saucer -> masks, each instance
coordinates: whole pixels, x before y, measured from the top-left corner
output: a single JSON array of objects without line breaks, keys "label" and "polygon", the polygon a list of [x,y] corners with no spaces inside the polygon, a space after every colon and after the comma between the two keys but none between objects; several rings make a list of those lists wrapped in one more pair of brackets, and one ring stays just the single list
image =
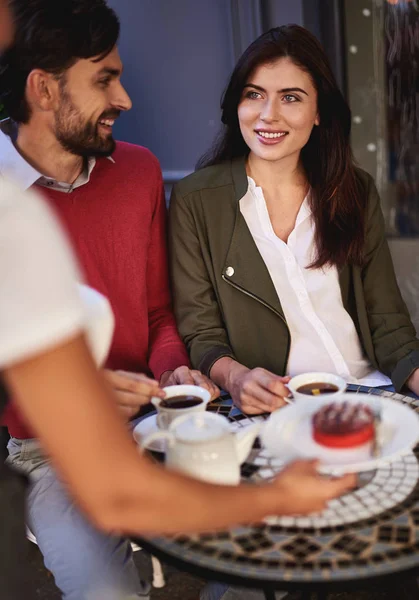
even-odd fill
[{"label": "saucer", "polygon": [[[149,416],[145,416],[134,428],[132,432],[135,440],[138,445],[140,445],[142,439],[148,435],[155,432],[160,430],[157,425],[157,414],[155,413]],[[146,446],[146,449],[156,452],[164,453],[166,449],[166,443],[164,439],[157,439],[159,440],[154,440]]]},{"label": "saucer", "polygon": [[[324,398],[295,403],[273,412],[266,423],[260,436],[263,446],[271,456],[280,458],[286,463],[293,460],[317,458],[320,462],[319,471],[326,474],[335,475],[373,470],[390,463],[411,451],[419,439],[419,416],[408,406],[392,399],[363,394],[346,393],[337,398],[330,399]],[[319,445],[314,439],[312,433],[312,416],[322,405],[342,401],[365,404],[373,410],[379,409],[382,415],[379,427],[380,453],[378,457],[372,456],[368,446],[342,450],[332,449]]]}]

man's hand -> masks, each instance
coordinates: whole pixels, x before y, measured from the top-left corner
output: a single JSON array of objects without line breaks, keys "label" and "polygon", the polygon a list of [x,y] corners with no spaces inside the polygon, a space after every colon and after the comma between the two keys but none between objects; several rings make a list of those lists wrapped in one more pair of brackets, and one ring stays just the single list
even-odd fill
[{"label": "man's hand", "polygon": [[196,385],[207,389],[211,395],[211,400],[213,400],[219,396],[220,392],[219,388],[208,378],[199,371],[197,370],[192,370],[185,366],[181,366],[173,371],[167,371],[163,373],[160,379],[160,386],[163,387],[182,384],[191,385]]},{"label": "man's hand", "polygon": [[117,399],[118,406],[122,414],[128,419],[137,414],[141,407],[150,403],[151,397],[156,396],[164,399],[165,394],[159,386],[158,382],[142,374],[133,373],[120,370],[115,371],[104,369],[103,372],[106,379],[113,389]]},{"label": "man's hand", "polygon": [[262,368],[256,368],[251,370],[235,361],[231,367],[228,376],[228,383],[227,388],[230,393],[234,403],[245,413],[252,414],[270,413],[286,404],[284,397],[288,397],[291,394],[285,384],[289,382],[290,377],[284,377],[278,376]]},{"label": "man's hand", "polygon": [[343,494],[356,486],[356,478],[355,474],[349,474],[337,479],[327,479],[316,471],[317,461],[297,461],[288,466],[277,476],[272,485],[273,490],[278,496],[278,513],[285,515],[302,515],[325,510],[328,501]]}]

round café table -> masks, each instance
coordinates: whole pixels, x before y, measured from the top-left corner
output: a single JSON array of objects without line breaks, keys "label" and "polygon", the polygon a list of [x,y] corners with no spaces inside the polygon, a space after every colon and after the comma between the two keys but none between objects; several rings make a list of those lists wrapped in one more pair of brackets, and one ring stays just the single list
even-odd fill
[{"label": "round caf\u00e9 table", "polygon": [[[140,538],[139,545],[166,562],[204,578],[263,590],[267,600],[275,599],[275,590],[299,590],[309,595],[313,589],[325,598],[330,591],[365,586],[378,578],[394,577],[419,567],[419,446],[413,451],[394,462],[374,471],[360,474],[357,489],[331,502],[323,513],[304,517],[286,517],[272,516],[263,523],[232,528],[226,531],[194,535],[178,535],[171,537]],[[257,441],[242,468],[242,480],[255,483],[271,479],[284,465],[280,460],[269,458]],[[224,415],[239,429],[251,423],[266,419],[267,415],[252,417],[247,416],[234,406],[229,396],[225,395],[208,406],[208,410]],[[419,412],[419,400],[399,394],[350,384],[347,391],[380,395],[408,404],[414,411]]]}]

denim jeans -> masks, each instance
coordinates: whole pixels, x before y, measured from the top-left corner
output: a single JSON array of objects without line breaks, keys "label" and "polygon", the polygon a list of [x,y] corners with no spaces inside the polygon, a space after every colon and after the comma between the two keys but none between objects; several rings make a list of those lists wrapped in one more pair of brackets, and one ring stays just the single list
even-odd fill
[{"label": "denim jeans", "polygon": [[28,475],[30,483],[27,500],[27,514],[28,526],[35,536],[44,558],[45,566],[53,573],[57,587],[62,591],[64,600],[149,600],[150,584],[142,581],[134,563],[130,544],[127,539],[105,534],[94,527],[83,515],[73,503],[64,486],[59,480],[49,462],[42,452],[36,439],[24,440],[13,438],[8,443],[9,456],[8,463]]}]

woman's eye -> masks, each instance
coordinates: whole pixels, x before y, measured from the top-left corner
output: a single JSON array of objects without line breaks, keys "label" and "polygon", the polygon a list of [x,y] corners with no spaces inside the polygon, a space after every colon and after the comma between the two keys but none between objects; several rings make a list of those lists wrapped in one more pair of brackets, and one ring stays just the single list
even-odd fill
[{"label": "woman's eye", "polygon": [[288,94],[283,97],[283,99],[288,103],[297,102],[300,100],[296,96]]},{"label": "woman's eye", "polygon": [[261,97],[260,93],[259,93],[255,91],[250,91],[246,93],[246,98],[253,99],[257,99]]}]

